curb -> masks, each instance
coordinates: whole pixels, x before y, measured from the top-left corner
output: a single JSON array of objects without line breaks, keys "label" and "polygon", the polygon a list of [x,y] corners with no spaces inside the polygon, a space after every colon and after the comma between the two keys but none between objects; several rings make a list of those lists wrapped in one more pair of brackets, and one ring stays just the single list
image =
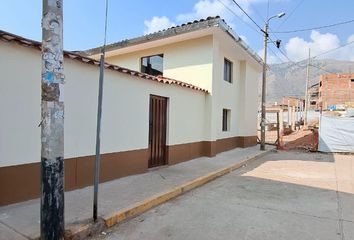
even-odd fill
[{"label": "curb", "polygon": [[65,239],[75,240],[84,239],[91,235],[96,234],[121,222],[129,218],[135,217],[152,208],[168,201],[189,191],[193,189],[201,186],[217,178],[225,175],[235,170],[240,168],[246,164],[248,164],[255,160],[264,156],[273,150],[271,149],[263,152],[253,157],[247,158],[240,162],[224,168],[219,169],[208,174],[204,176],[202,176],[166,191],[155,195],[144,200],[136,203],[124,209],[107,216],[103,216],[97,223],[89,222],[91,223],[82,224],[78,227],[73,228],[66,230]]}]

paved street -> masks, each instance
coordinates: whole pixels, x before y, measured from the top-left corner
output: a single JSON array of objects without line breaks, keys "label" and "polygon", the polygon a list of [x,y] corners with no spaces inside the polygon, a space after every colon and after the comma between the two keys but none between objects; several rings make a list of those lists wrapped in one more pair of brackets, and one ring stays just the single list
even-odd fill
[{"label": "paved street", "polygon": [[205,239],[250,239],[275,240],[279,239],[294,240],[315,240],[354,239],[354,155],[332,155],[313,153],[291,152],[282,152],[269,154],[245,167],[190,192],[112,228],[91,239],[149,239],[153,240],[174,239],[192,240]]}]

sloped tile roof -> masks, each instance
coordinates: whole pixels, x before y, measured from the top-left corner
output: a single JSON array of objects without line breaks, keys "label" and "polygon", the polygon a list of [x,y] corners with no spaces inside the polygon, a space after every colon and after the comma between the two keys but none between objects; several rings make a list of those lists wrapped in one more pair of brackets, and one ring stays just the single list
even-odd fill
[{"label": "sloped tile roof", "polygon": [[[208,92],[208,91],[204,89],[194,85],[173,79],[160,76],[154,76],[136,71],[121,67],[116,65],[105,63],[105,68],[109,69],[125,74],[138,77],[142,79],[154,81],[166,84],[174,84],[183,87],[188,88],[199,91]],[[33,48],[41,51],[41,43],[36,41],[27,39],[7,32],[0,30],[0,39],[1,41],[17,43],[23,46]],[[94,59],[84,56],[77,53],[68,51],[64,51],[64,57],[70,58],[70,59],[79,61],[85,64],[89,64],[99,66],[100,62]]]},{"label": "sloped tile roof", "polygon": [[[152,33],[138,37],[121,41],[106,45],[106,52],[112,50],[118,49],[148,42],[174,36],[185,33],[196,31],[213,27],[218,27],[224,31],[242,48],[255,60],[261,65],[263,65],[263,61],[258,55],[258,54],[251,49],[232,29],[225,21],[218,16],[213,17],[208,17],[205,19],[201,19],[189,22],[176,26],[175,26]],[[97,48],[88,49],[84,51],[76,51],[83,55],[95,55],[101,52],[102,47],[95,47]]]}]

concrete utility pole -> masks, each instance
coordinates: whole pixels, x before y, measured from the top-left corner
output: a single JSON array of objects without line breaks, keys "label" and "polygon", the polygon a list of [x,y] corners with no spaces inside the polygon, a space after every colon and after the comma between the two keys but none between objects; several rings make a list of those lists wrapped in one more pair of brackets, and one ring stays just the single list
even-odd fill
[{"label": "concrete utility pole", "polygon": [[284,16],[286,14],[284,13],[280,13],[278,14],[273,16],[267,19],[263,32],[264,36],[264,51],[263,64],[262,85],[262,94],[261,115],[261,139],[260,150],[265,150],[265,135],[266,115],[266,84],[267,58],[267,46],[268,40],[269,34],[268,36],[269,21],[274,18],[276,17],[280,18]]},{"label": "concrete utility pole", "polygon": [[305,95],[305,108],[304,112],[305,110],[304,122],[304,126],[307,126],[308,122],[307,120],[308,108],[308,97],[309,99],[308,92],[309,81],[310,71],[310,48],[309,50],[309,54],[307,68],[306,84]]},{"label": "concrete utility pole", "polygon": [[93,217],[94,221],[97,221],[98,213],[98,190],[100,171],[100,148],[101,142],[100,138],[101,134],[101,125],[102,111],[103,93],[104,73],[105,55],[106,41],[107,31],[108,9],[108,0],[106,0],[105,17],[104,38],[104,42],[103,46],[101,50],[100,63],[99,81],[98,102],[97,118],[96,137],[96,148],[95,161],[94,184],[94,188],[93,211]]},{"label": "concrete utility pole", "polygon": [[63,9],[62,0],[43,0],[42,33],[42,74],[41,79],[42,91],[41,114],[42,118],[41,125],[41,213],[40,217],[41,221],[40,225],[41,239],[64,239],[64,138],[64,107],[63,92],[64,88],[63,59]]},{"label": "concrete utility pole", "polygon": [[263,64],[262,83],[262,95],[261,114],[261,139],[260,150],[265,150],[265,127],[266,109],[266,74],[267,62],[266,64],[267,56],[267,52],[268,32],[268,20],[267,22],[264,29],[264,49]]}]

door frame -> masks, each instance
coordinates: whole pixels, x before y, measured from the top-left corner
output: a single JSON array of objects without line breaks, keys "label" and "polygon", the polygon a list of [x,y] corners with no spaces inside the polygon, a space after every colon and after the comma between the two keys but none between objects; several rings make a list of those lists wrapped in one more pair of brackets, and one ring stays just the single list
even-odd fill
[{"label": "door frame", "polygon": [[150,94],[149,99],[149,118],[148,151],[148,168],[152,168],[162,166],[167,164],[167,133],[168,111],[167,113],[168,107],[168,98],[163,96],[156,95]]}]

